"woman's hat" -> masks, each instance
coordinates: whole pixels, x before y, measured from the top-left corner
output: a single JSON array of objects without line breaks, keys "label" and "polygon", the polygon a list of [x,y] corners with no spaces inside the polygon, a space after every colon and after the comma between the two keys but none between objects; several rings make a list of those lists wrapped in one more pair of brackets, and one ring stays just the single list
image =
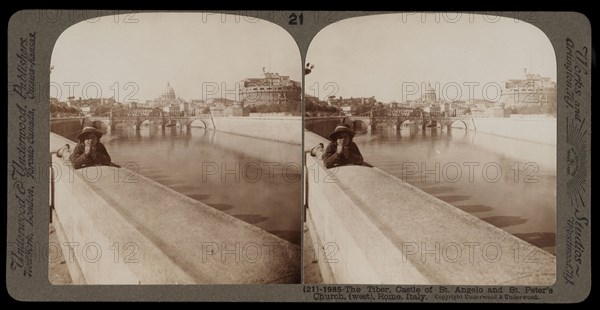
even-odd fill
[{"label": "woman's hat", "polygon": [[350,138],[353,138],[355,134],[353,130],[350,129],[347,125],[343,124],[342,125],[338,125],[335,129],[329,136],[330,140],[335,140],[337,135],[340,133],[345,133],[349,134]]},{"label": "woman's hat", "polygon": [[99,140],[103,134],[102,132],[93,127],[85,127],[80,134],[78,134],[76,138],[80,141],[86,136],[91,133],[96,135]]}]

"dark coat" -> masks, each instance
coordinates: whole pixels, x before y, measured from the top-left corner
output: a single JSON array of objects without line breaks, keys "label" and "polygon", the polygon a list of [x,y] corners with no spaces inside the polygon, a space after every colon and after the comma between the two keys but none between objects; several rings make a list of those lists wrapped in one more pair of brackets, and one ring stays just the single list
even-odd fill
[{"label": "dark coat", "polygon": [[88,155],[85,154],[85,145],[83,142],[79,142],[75,147],[69,158],[74,168],[78,169],[91,166],[102,165],[111,165],[111,158],[103,144],[98,141],[95,147],[95,151],[93,151]]},{"label": "dark coat", "polygon": [[346,165],[362,165],[363,161],[363,158],[357,146],[354,142],[350,141],[348,145],[349,149],[349,152],[347,156],[343,154],[337,154],[337,142],[331,142],[327,147],[322,157],[324,164],[327,169],[334,167]]}]

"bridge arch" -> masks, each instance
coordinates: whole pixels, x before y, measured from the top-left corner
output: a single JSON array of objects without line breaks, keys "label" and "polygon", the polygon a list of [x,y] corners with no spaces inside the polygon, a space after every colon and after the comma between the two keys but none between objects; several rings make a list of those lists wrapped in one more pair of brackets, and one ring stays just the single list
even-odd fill
[{"label": "bridge arch", "polygon": [[155,119],[147,118],[141,118],[139,124],[140,126],[146,124],[156,124],[156,120]]},{"label": "bridge arch", "polygon": [[207,129],[209,128],[208,125],[204,120],[200,119],[195,119],[191,121],[189,125],[191,126],[189,127],[194,127]]},{"label": "bridge arch", "polygon": [[429,119],[431,120],[427,120],[424,124],[427,128],[444,128],[444,125],[442,121],[434,119]]},{"label": "bridge arch", "polygon": [[207,114],[200,114],[196,116],[182,115],[164,112],[161,108],[156,108],[140,107],[136,108],[120,107],[115,107],[109,112],[101,116],[93,117],[94,120],[101,120],[109,127],[113,128],[116,124],[121,123],[134,126],[138,131],[143,123],[152,123],[163,128],[176,126],[177,127],[190,129],[193,122],[200,127],[215,130],[216,128],[211,115]]},{"label": "bridge arch", "polygon": [[[447,121],[445,125],[449,128],[455,128],[469,130],[470,128],[468,124],[465,120],[458,120],[460,119],[455,120]],[[455,126],[458,121],[459,126]],[[462,127],[460,126],[461,124],[462,126]]]},{"label": "bridge arch", "polygon": [[408,124],[413,125],[417,125],[417,120],[408,118],[404,119],[398,119],[397,124],[398,129],[402,128],[403,125]]},{"label": "bridge arch", "polygon": [[368,130],[370,126],[370,122],[368,122],[362,119],[356,119],[351,122],[352,128],[355,131],[364,131]]}]

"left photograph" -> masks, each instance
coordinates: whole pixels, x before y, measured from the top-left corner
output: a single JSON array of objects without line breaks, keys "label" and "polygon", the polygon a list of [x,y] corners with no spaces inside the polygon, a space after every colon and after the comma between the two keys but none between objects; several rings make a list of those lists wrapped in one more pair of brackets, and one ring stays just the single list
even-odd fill
[{"label": "left photograph", "polygon": [[51,59],[50,88],[50,168],[49,281],[56,285],[89,284],[244,284],[301,283],[302,142],[301,85],[303,64],[296,42],[284,29],[259,17],[200,12],[194,13],[143,13],[102,16],[80,22],[66,29],[56,41]]}]

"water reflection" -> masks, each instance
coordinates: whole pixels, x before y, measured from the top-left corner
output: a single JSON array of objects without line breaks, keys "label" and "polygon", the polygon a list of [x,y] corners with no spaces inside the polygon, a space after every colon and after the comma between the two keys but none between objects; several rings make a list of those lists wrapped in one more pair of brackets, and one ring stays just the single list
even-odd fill
[{"label": "water reflection", "polygon": [[423,129],[403,126],[399,131],[389,128],[380,128],[374,133],[358,133],[354,139],[366,160],[371,164],[414,185],[428,193],[484,220],[552,253],[555,253],[555,240],[550,237],[555,234],[556,192],[556,147],[496,136],[470,132],[454,128],[450,131],[433,128]]}]

